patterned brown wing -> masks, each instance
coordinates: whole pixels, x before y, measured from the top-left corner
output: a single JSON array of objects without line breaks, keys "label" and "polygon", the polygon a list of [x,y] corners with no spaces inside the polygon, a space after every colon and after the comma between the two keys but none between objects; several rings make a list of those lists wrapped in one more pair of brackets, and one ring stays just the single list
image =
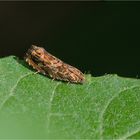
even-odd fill
[{"label": "patterned brown wing", "polygon": [[70,82],[75,83],[83,83],[85,80],[84,74],[79,70],[76,68],[65,63],[59,59],[47,52],[44,48],[35,46],[36,45],[32,45],[32,46],[27,52],[25,58],[26,62],[39,72],[45,75],[47,75],[54,79],[56,79]]}]

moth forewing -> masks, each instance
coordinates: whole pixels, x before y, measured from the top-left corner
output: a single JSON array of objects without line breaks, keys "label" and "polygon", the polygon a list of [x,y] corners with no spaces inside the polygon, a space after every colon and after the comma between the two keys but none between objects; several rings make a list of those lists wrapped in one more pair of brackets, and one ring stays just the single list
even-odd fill
[{"label": "moth forewing", "polygon": [[49,53],[43,48],[42,47],[38,47],[34,45],[32,45],[32,46],[27,52],[25,56],[25,61],[35,69],[39,72],[45,75],[49,76],[54,79],[61,80],[74,83],[83,83],[85,80],[84,74],[81,71],[74,67],[70,65],[65,63],[61,60]]}]

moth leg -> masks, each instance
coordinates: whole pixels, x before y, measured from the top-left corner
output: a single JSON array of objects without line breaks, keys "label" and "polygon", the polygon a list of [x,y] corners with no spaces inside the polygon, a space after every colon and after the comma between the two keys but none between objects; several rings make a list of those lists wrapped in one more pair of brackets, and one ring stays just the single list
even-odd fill
[{"label": "moth leg", "polygon": [[52,78],[51,82],[53,82],[55,79],[56,78]]},{"label": "moth leg", "polygon": [[56,78],[55,74],[52,73],[51,76],[53,82]]},{"label": "moth leg", "polygon": [[33,73],[36,74],[37,74],[41,71],[37,71],[35,72]]}]

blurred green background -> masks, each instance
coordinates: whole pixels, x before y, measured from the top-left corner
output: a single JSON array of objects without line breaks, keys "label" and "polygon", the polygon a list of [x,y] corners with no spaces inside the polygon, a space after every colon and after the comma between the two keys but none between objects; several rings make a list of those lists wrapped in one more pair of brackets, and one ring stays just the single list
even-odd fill
[{"label": "blurred green background", "polygon": [[136,2],[49,2],[0,2],[0,57],[11,55],[16,55],[22,59],[25,53],[32,43],[43,47],[49,52],[68,63],[80,69],[84,72],[90,72],[94,76],[104,75],[106,73],[115,73],[122,76],[131,77],[140,77],[140,36],[139,38],[140,30],[140,3]]}]

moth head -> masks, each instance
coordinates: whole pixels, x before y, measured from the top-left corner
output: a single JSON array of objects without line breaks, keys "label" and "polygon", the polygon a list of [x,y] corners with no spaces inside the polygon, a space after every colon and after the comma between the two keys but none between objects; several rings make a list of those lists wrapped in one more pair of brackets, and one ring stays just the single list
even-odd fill
[{"label": "moth head", "polygon": [[39,57],[43,56],[45,51],[44,48],[35,46],[36,45],[32,45],[31,48],[31,55]]}]

